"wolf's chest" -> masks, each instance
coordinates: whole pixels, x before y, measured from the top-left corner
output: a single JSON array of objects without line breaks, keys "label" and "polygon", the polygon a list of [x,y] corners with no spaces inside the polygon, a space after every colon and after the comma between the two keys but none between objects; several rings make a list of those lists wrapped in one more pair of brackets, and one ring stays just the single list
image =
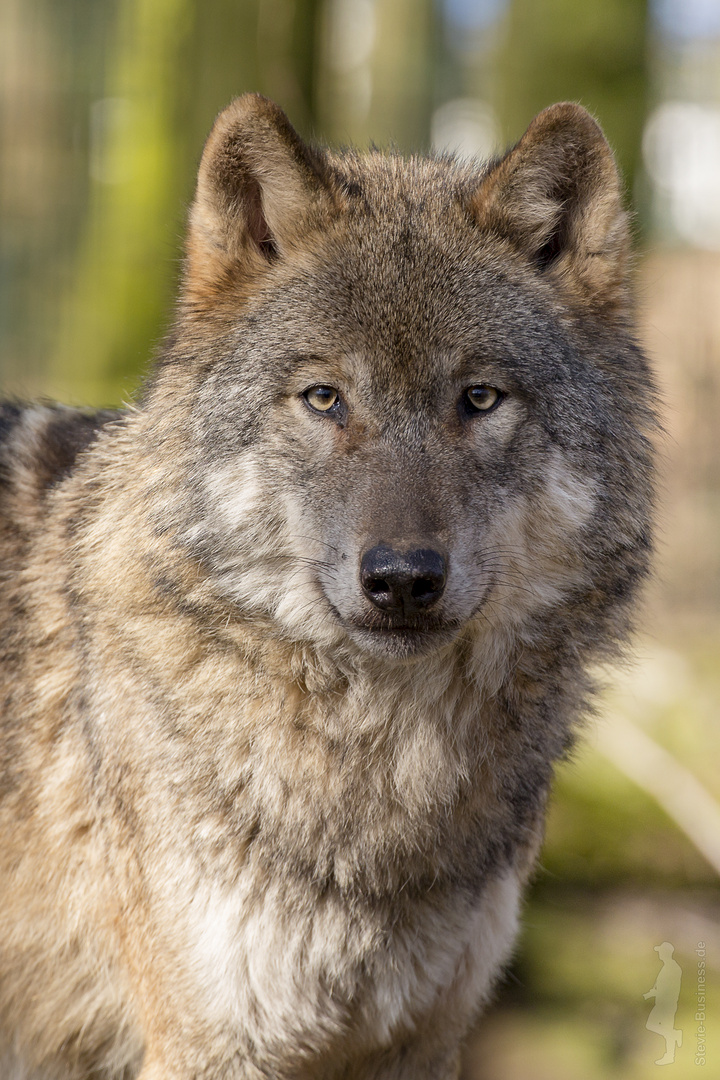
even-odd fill
[{"label": "wolf's chest", "polygon": [[357,1038],[364,1046],[388,1047],[419,1024],[447,1011],[454,1021],[471,1016],[485,996],[493,973],[506,957],[515,935],[520,884],[519,875],[512,869],[492,879],[476,901],[453,895],[416,900],[405,906],[405,917],[399,920],[388,904],[347,904],[340,896],[311,897],[306,888],[288,881],[262,886],[247,880],[231,891],[207,886],[196,893],[183,918],[185,978],[192,979],[194,1008],[204,1011],[201,1023],[232,1031],[239,1044],[265,1048],[268,1053],[281,1053],[289,1032],[319,1055],[339,1043],[351,1046]]}]

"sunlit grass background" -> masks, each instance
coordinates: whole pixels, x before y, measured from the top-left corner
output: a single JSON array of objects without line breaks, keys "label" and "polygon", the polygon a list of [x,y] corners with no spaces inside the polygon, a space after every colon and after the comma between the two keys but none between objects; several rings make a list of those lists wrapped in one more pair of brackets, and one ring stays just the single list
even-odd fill
[{"label": "sunlit grass background", "polygon": [[130,398],[168,321],[180,261],[183,221],[202,144],[216,112],[235,94],[256,89],[280,101],[301,133],[333,142],[390,145],[407,151],[449,147],[483,156],[517,138],[536,111],[555,100],[578,99],[598,116],[615,148],[636,213],[638,310],[642,337],[655,362],[663,394],[663,492],[658,574],[647,598],[635,665],[606,675],[609,688],[574,757],[559,769],[544,852],[512,970],[468,1051],[465,1080],[638,1080],[655,1075],[664,1043],[644,1026],[653,1002],[643,1000],[661,967],[654,946],[669,940],[684,973],[676,1022],[685,1035],[669,1073],[681,1080],[698,1069],[697,949],[703,941],[707,967],[705,1076],[720,1076],[720,540],[720,3],[708,0],[389,0],[0,0],[0,373],[5,392],[100,406]]}]

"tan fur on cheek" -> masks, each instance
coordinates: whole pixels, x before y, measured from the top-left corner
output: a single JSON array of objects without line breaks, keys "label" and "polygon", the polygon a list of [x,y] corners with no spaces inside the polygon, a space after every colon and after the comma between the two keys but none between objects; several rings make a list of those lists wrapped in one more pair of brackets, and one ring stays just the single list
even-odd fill
[{"label": "tan fur on cheek", "polygon": [[557,603],[566,591],[583,582],[584,576],[576,550],[576,539],[579,532],[589,520],[594,510],[595,500],[591,484],[574,476],[557,451],[545,473],[545,490],[543,499],[510,498],[508,506],[497,514],[486,539],[487,549],[503,551],[501,576],[503,583],[498,604],[498,617],[507,616],[511,622],[519,622],[530,612]]}]

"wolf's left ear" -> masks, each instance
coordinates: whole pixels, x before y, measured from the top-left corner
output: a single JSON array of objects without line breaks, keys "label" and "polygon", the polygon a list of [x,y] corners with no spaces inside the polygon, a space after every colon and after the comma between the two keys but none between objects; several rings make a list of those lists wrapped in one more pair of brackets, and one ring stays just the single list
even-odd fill
[{"label": "wolf's left ear", "polygon": [[606,313],[623,308],[627,302],[627,279],[629,239],[627,216],[623,208],[620,181],[613,154],[599,126],[585,109],[574,103],[560,103],[545,109],[535,118],[522,138],[486,175],[470,199],[470,210],[480,227],[502,235],[531,259],[540,272],[551,274],[584,303]]},{"label": "wolf's left ear", "polygon": [[324,158],[301,140],[282,110],[268,99],[254,93],[236,99],[219,115],[205,145],[199,169],[196,193],[190,216],[185,287],[188,297],[198,302],[229,280],[247,279],[263,272],[271,262],[286,255],[307,233],[327,223],[336,214],[341,201]]}]

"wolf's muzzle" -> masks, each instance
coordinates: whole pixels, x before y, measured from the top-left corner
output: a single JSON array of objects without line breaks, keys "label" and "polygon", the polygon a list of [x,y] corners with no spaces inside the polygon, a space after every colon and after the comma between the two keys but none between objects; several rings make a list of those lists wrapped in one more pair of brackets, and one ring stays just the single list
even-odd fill
[{"label": "wolf's muzzle", "polygon": [[440,553],[430,549],[416,549],[404,553],[383,545],[378,545],[367,551],[362,557],[360,569],[360,580],[364,595],[379,609],[390,614],[414,615],[429,608],[440,599],[444,591],[447,577],[447,559]]}]

